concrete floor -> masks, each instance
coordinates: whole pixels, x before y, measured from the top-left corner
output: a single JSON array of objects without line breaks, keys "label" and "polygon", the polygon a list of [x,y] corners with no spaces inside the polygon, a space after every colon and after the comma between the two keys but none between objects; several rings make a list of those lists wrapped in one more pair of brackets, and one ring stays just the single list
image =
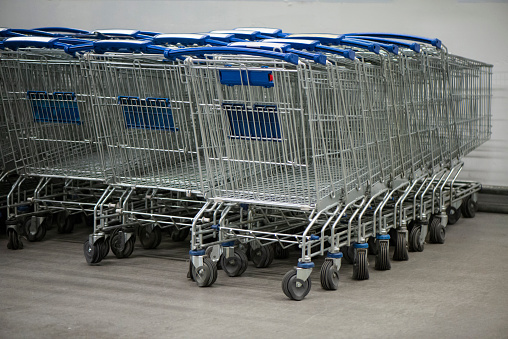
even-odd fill
[{"label": "concrete floor", "polygon": [[293,253],[291,259],[275,261],[269,269],[256,269],[251,264],[242,277],[230,278],[220,270],[217,282],[211,288],[199,288],[186,278],[186,255],[188,243],[174,243],[165,238],[159,249],[148,251],[138,247],[129,259],[118,260],[111,254],[98,266],[87,266],[82,253],[82,244],[89,230],[81,226],[72,235],[57,235],[55,229],[50,230],[45,241],[38,243],[25,243],[25,249],[18,251],[7,250],[5,234],[0,237],[0,338],[167,338],[202,337],[206,338],[273,337],[281,338],[308,337],[323,337],[338,338],[348,336],[375,338],[506,338],[508,333],[508,226],[508,215],[479,213],[475,219],[461,219],[457,224],[448,227],[445,245],[427,244],[423,253],[410,253],[409,262],[392,262],[392,271],[374,271],[371,257],[370,281],[351,280],[352,266],[345,263],[341,269],[341,282],[338,291],[326,291],[320,288],[318,268],[312,273],[313,287],[306,299],[300,302],[290,301],[281,291],[281,277],[296,263],[297,253]]}]

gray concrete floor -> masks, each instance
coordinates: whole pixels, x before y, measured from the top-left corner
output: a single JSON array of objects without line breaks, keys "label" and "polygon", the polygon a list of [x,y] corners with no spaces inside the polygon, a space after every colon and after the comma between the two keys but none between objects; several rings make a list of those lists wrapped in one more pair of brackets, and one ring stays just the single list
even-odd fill
[{"label": "gray concrete floor", "polygon": [[411,253],[408,262],[392,262],[392,271],[378,272],[371,267],[369,281],[352,281],[352,266],[344,264],[341,270],[341,282],[338,291],[324,291],[319,285],[319,268],[312,273],[313,288],[306,299],[300,302],[291,301],[284,296],[280,287],[283,274],[296,263],[297,253],[287,260],[274,262],[269,269],[256,269],[251,264],[243,276],[231,279],[220,270],[217,282],[211,288],[199,288],[186,278],[186,255],[188,242],[176,244],[165,238],[159,249],[147,251],[137,246],[131,258],[118,260],[111,254],[98,266],[87,266],[82,253],[82,243],[89,231],[83,226],[70,235],[57,235],[55,229],[49,231],[45,241],[38,243],[25,243],[25,249],[18,251],[7,250],[5,234],[0,237],[0,338],[108,338],[257,337],[291,338],[296,337],[322,337],[339,338],[347,336],[374,338],[508,338],[508,215],[479,213],[475,219],[461,219],[456,225],[448,226],[445,245],[427,244],[423,253]]}]

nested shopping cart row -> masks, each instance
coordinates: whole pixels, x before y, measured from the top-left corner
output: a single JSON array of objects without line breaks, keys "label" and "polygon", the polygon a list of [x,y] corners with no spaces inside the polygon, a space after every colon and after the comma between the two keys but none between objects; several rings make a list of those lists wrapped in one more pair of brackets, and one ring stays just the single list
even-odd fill
[{"label": "nested shopping cart row", "polygon": [[[46,61],[32,61],[33,50],[13,52],[12,68],[21,74],[24,67],[47,70],[52,64],[59,75],[44,72],[42,78],[55,79],[56,86],[43,85],[46,91],[24,88],[7,90],[2,101],[17,105],[38,136],[27,138],[23,119],[10,131],[26,150],[22,166],[45,178],[35,197],[38,204],[92,214],[94,231],[85,245],[85,256],[90,264],[100,262],[112,246],[118,258],[131,255],[137,232],[145,248],[158,246],[161,228],[170,228],[175,239],[182,239],[191,228],[190,276],[201,286],[211,286],[217,277],[217,260],[229,276],[241,275],[247,267],[245,249],[258,267],[268,266],[276,253],[285,254],[288,248],[298,246],[302,252],[297,267],[284,276],[282,289],[288,297],[301,301],[309,291],[314,256],[327,255],[321,270],[322,287],[336,290],[342,255],[354,264],[354,278],[368,279],[367,250],[376,254],[376,269],[390,269],[389,239],[395,240],[395,260],[407,259],[407,240],[411,250],[423,250],[424,240],[443,242],[448,215],[457,215],[460,204],[469,215],[473,214],[478,184],[456,181],[462,167],[461,158],[490,137],[490,65],[448,55],[434,40],[421,41],[422,45],[366,34],[368,38],[304,35],[254,42],[237,41],[225,47],[174,48],[184,40],[221,45],[216,39],[258,38],[255,32],[234,34],[219,32],[208,35],[160,36],[158,43],[173,45],[165,48],[148,41],[91,42],[65,47],[66,52],[88,51],[77,59],[44,50]],[[47,193],[51,177],[66,178],[53,195]],[[72,183],[82,180],[95,183],[76,190]],[[72,186],[74,201],[54,197],[67,195]],[[38,213],[33,215],[29,225],[37,225]],[[354,46],[356,53],[343,49],[344,45]],[[79,77],[60,78],[79,71]],[[404,40],[419,40],[405,35]]]}]

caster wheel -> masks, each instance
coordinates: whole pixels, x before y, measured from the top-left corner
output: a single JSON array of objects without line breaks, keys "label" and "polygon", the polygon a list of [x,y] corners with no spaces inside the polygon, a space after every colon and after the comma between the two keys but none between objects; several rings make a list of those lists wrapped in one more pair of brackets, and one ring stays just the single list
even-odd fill
[{"label": "caster wheel", "polygon": [[398,261],[406,261],[409,259],[408,255],[407,242],[405,232],[401,231],[397,231],[396,240],[395,250],[394,253],[393,260]]},{"label": "caster wheel", "polygon": [[181,242],[185,240],[189,234],[190,232],[190,228],[185,228],[180,230],[174,229],[172,230],[171,235],[172,240],[176,242]]},{"label": "caster wheel", "polygon": [[102,259],[101,260],[103,259],[109,254],[110,248],[109,240],[107,238],[103,238],[102,242],[101,243],[101,251],[100,255]]},{"label": "caster wheel", "polygon": [[434,238],[436,243],[440,244],[444,244],[446,235],[445,227],[440,224],[434,229]]},{"label": "caster wheel", "polygon": [[127,258],[131,255],[134,249],[135,238],[133,234],[124,244],[123,238],[124,236],[123,232],[116,228],[111,237],[110,242],[110,247],[112,252],[118,259]]},{"label": "caster wheel", "polygon": [[368,249],[368,254],[372,255],[376,255],[378,254],[378,250],[377,239],[374,237],[376,236],[371,236],[370,238],[369,236],[368,242],[367,242],[369,246]]},{"label": "caster wheel", "polygon": [[409,234],[409,251],[412,252],[423,252],[424,248],[424,243],[421,239],[421,226],[419,225],[415,225],[411,230]]},{"label": "caster wheel", "polygon": [[339,272],[337,268],[334,264],[332,260],[325,260],[321,268],[320,276],[321,278],[321,285],[323,289],[328,290],[337,290],[339,282]]},{"label": "caster wheel", "polygon": [[277,259],[285,259],[289,258],[290,253],[289,248],[284,248],[279,244],[281,243],[277,243],[275,244],[274,245],[274,258]]},{"label": "caster wheel", "polygon": [[273,247],[268,245],[269,246],[262,246],[258,248],[254,249],[251,246],[251,257],[252,261],[257,268],[265,268],[269,266],[272,262],[274,258],[274,252]]},{"label": "caster wheel", "polygon": [[451,225],[455,224],[460,218],[462,214],[460,207],[459,209],[458,209],[452,206],[448,206],[446,210],[446,213],[448,217],[448,224]]},{"label": "caster wheel", "polygon": [[436,229],[440,227],[438,226],[441,226],[440,220],[441,219],[433,215],[430,220],[429,223],[429,242],[432,243],[438,243],[438,241],[436,238]]},{"label": "caster wheel", "polygon": [[7,248],[9,249],[16,250],[21,249],[23,248],[23,244],[19,236],[19,235],[14,229],[10,228],[11,229],[7,229],[8,239]]},{"label": "caster wheel", "polygon": [[148,227],[140,227],[138,234],[141,243],[144,249],[153,249],[157,247],[160,243],[162,238],[162,233],[160,228],[159,227],[155,227],[151,228],[151,226],[146,226]]},{"label": "caster wheel", "polygon": [[27,237],[27,240],[31,242],[37,241],[41,241],[45,236],[46,235],[47,227],[45,222],[42,222],[37,228],[37,225],[32,225],[32,221],[30,217],[25,221],[24,226],[24,230]]},{"label": "caster wheel", "polygon": [[379,240],[377,241],[378,253],[375,258],[375,269],[378,270],[384,271],[385,270],[390,270],[391,268],[391,264],[389,256],[389,240]]},{"label": "caster wheel", "polygon": [[100,240],[94,244],[93,245],[87,240],[85,242],[83,247],[85,259],[89,265],[98,263],[102,260],[100,247],[98,243]]},{"label": "caster wheel", "polygon": [[196,282],[199,287],[207,287],[212,285],[216,281],[217,277],[217,270],[216,266],[210,258],[204,257],[203,260],[203,265],[199,267],[194,268],[191,261],[191,267],[192,267],[191,271],[192,279]]},{"label": "caster wheel", "polygon": [[304,299],[310,291],[311,287],[311,281],[310,277],[305,281],[300,281],[297,277],[296,269],[292,269],[284,275],[282,282],[282,288],[285,295],[290,299],[299,301]]},{"label": "caster wheel", "polygon": [[352,246],[345,246],[341,248],[341,252],[343,253],[343,257],[349,264],[353,264],[354,262],[354,247]]},{"label": "caster wheel", "polygon": [[478,204],[470,197],[472,196],[467,196],[463,201],[461,208],[463,213],[465,217],[470,218],[474,218],[478,209]]},{"label": "caster wheel", "polygon": [[355,252],[355,258],[353,266],[353,279],[358,280],[368,280],[369,278],[368,263],[367,256],[368,250],[366,249],[356,249]]},{"label": "caster wheel", "polygon": [[222,268],[228,276],[233,277],[239,276],[244,273],[247,267],[248,260],[246,255],[240,250],[235,248],[234,252],[234,256],[226,258],[224,254],[221,257],[221,264]]}]

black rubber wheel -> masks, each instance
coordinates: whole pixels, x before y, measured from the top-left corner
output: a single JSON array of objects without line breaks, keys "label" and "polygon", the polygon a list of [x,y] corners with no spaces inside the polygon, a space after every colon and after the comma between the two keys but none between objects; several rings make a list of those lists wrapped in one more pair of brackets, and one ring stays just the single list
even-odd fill
[{"label": "black rubber wheel", "polygon": [[462,211],[465,217],[470,218],[474,218],[478,209],[478,205],[477,204],[471,197],[470,195],[463,200],[462,209]]},{"label": "black rubber wheel", "polygon": [[439,244],[444,244],[446,235],[445,227],[440,224],[440,225],[437,226],[434,231],[435,233],[435,242]]},{"label": "black rubber wheel", "polygon": [[157,247],[161,240],[162,235],[161,230],[159,227],[155,227],[148,226],[144,227],[140,227],[139,230],[138,234],[141,244],[142,245],[144,249],[153,249]]},{"label": "black rubber wheel", "polygon": [[124,252],[127,246],[127,242],[124,243],[123,238],[124,236],[123,231],[118,230],[120,229],[115,229],[112,234],[110,238],[110,246],[111,250],[115,256],[119,259],[125,258],[124,257]]},{"label": "black rubber wheel", "polygon": [[409,233],[409,240],[408,247],[410,252],[423,252],[424,248],[424,244],[425,243],[420,240],[422,227],[419,225],[417,225],[413,227]]},{"label": "black rubber wheel", "polygon": [[100,254],[101,260],[103,259],[109,254],[110,246],[108,239],[104,238],[100,238],[102,239],[100,245]]},{"label": "black rubber wheel", "polygon": [[275,243],[274,246],[274,258],[277,259],[285,259],[289,258],[290,253],[289,248],[283,248],[280,243]]},{"label": "black rubber wheel", "polygon": [[[242,267],[240,273],[239,271],[239,275],[242,275],[246,270],[248,266],[248,262],[249,262],[248,258],[245,252],[240,249],[238,249],[238,253],[240,256],[242,260]],[[235,250],[235,254],[237,252],[236,248]]]},{"label": "black rubber wheel", "polygon": [[172,230],[171,235],[172,240],[176,242],[181,242],[185,240],[189,234],[190,232],[190,228],[186,227],[188,228],[185,228],[178,230],[176,228]]},{"label": "black rubber wheel", "polygon": [[321,268],[320,276],[321,280],[321,285],[323,289],[328,290],[337,290],[339,283],[339,273],[338,269],[334,265],[333,260],[325,260]]},{"label": "black rubber wheel", "polygon": [[405,234],[405,232],[399,231],[397,231],[396,240],[395,250],[394,253],[393,260],[398,261],[406,261],[409,259],[407,246],[407,242]]},{"label": "black rubber wheel", "polygon": [[262,246],[258,248],[254,249],[251,247],[250,251],[251,251],[250,255],[255,267],[260,268],[265,268],[269,266],[273,261],[274,257],[274,252],[273,247],[268,245],[269,246]]},{"label": "black rubber wheel", "polygon": [[293,269],[287,272],[282,281],[282,288],[286,296],[293,300],[301,301],[307,296],[310,291],[311,287],[311,281],[310,276],[306,281],[302,281],[297,279],[296,269]]},{"label": "black rubber wheel", "polygon": [[94,245],[90,244],[89,240],[86,240],[83,247],[85,259],[89,265],[99,263],[102,259],[100,251],[100,247],[97,241]]},{"label": "black rubber wheel", "polygon": [[122,254],[123,254],[123,258],[126,258],[130,257],[133,252],[135,244],[135,241],[136,239],[134,235],[133,234],[125,244],[124,250]]},{"label": "black rubber wheel", "polygon": [[375,258],[375,269],[378,270],[384,271],[385,270],[390,270],[391,268],[391,264],[389,256],[389,247],[390,243],[389,240],[379,240],[377,241],[378,253]]},{"label": "black rubber wheel", "polygon": [[440,225],[440,218],[435,216],[436,215],[432,215],[429,222],[429,243],[437,243],[436,234],[436,230]]},{"label": "black rubber wheel", "polygon": [[378,248],[377,243],[377,239],[374,237],[376,236],[372,236],[370,237],[369,237],[367,242],[369,246],[368,249],[368,254],[373,255],[377,255]]},{"label": "black rubber wheel", "polygon": [[354,250],[353,246],[343,246],[341,249],[342,254],[343,252],[343,257],[346,261],[347,263],[352,264],[354,263]]},{"label": "black rubber wheel", "polygon": [[367,258],[368,250],[366,249],[356,249],[355,252],[355,258],[353,266],[353,278],[357,280],[368,280],[369,278],[368,262]]},{"label": "black rubber wheel", "polygon": [[204,257],[203,260],[203,265],[196,268],[192,267],[193,271],[192,273],[193,279],[199,287],[206,287],[210,286],[214,283],[217,278],[217,268],[213,262],[210,258]]},{"label": "black rubber wheel", "polygon": [[221,262],[221,266],[224,271],[228,276],[233,277],[240,276],[246,269],[244,261],[246,257],[241,250],[235,248],[233,257],[226,258],[225,254],[223,253],[220,260]]},{"label": "black rubber wheel", "polygon": [[40,241],[45,237],[46,233],[46,225],[43,221],[37,228],[35,224],[32,227],[32,222],[31,218],[27,218],[24,223],[24,231],[27,237],[27,240],[31,242]]},{"label": "black rubber wheel", "polygon": [[452,206],[448,206],[446,210],[446,213],[448,217],[448,224],[451,225],[455,224],[460,218],[462,214],[460,207],[459,209],[458,209]]},{"label": "black rubber wheel", "polygon": [[10,228],[7,231],[8,237],[8,241],[7,248],[9,249],[16,250],[21,249],[23,248],[23,244],[19,236],[19,235],[14,229]]}]

